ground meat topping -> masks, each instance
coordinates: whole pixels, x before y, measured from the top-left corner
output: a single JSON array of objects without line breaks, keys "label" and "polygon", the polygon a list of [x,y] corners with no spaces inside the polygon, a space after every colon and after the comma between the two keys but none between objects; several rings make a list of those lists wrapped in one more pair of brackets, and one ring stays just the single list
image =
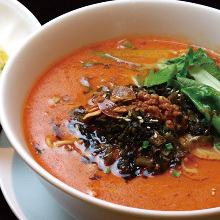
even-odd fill
[{"label": "ground meat topping", "polygon": [[151,114],[159,118],[163,121],[165,121],[166,126],[171,130],[174,130],[174,124],[175,118],[181,115],[182,113],[177,105],[171,103],[167,98],[163,96],[159,96],[158,94],[150,94],[146,91],[140,91],[137,96],[138,100],[141,100],[138,102],[138,106],[142,112],[143,111],[146,114]]},{"label": "ground meat topping", "polygon": [[[164,121],[166,126],[171,130],[175,129],[175,124],[177,116],[178,118],[182,113],[179,108],[176,104],[172,104],[170,100],[164,96],[160,96],[157,94],[149,94],[148,91],[141,91],[136,94],[133,90],[128,87],[124,86],[117,86],[112,92],[111,99],[110,97],[111,102],[106,100],[102,92],[101,96],[96,96],[93,100],[94,104],[95,105],[89,108],[98,110],[97,107],[97,102],[101,111],[111,117],[120,117],[119,115],[114,113],[125,114],[132,110],[144,112],[146,115],[152,115],[161,120]],[[91,115],[91,111],[86,110],[90,113],[84,117],[89,118],[92,116],[98,116],[100,111],[97,111]],[[180,129],[181,126],[184,130],[187,127],[185,121],[180,122],[182,123],[176,124]],[[102,106],[108,104],[108,106]],[[127,106],[126,103],[123,102],[127,102]]]}]

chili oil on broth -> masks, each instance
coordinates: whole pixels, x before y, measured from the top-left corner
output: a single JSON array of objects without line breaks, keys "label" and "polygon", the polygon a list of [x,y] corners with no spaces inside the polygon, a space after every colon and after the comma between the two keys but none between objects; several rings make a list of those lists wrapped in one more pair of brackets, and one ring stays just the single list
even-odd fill
[{"label": "chili oil on broth", "polygon": [[[204,179],[192,179],[182,175],[178,178],[167,172],[147,178],[137,177],[129,181],[127,181],[110,173],[106,174],[102,171],[93,163],[85,163],[80,153],[75,150],[69,151],[63,148],[65,146],[49,148],[45,141],[46,137],[54,137],[55,133],[53,129],[53,125],[59,125],[59,129],[62,133],[62,139],[68,139],[72,135],[67,127],[69,115],[72,108],[82,105],[86,105],[92,96],[91,90],[96,90],[97,86],[127,85],[131,83],[134,85],[133,76],[142,73],[133,70],[125,68],[123,64],[118,63],[113,60],[107,60],[102,57],[98,57],[91,51],[103,51],[110,53],[119,49],[123,49],[123,45],[124,39],[114,39],[107,41],[91,45],[74,52],[50,67],[35,84],[29,96],[24,109],[24,133],[31,153],[35,160],[47,171],[60,180],[74,188],[92,196],[114,203],[138,208],[154,210],[171,210],[175,211],[182,210],[196,210],[220,206],[220,170],[216,169],[220,164],[220,161],[215,161],[205,160],[194,157],[194,159],[201,172],[205,177]],[[188,49],[188,43],[168,39],[152,38],[129,38],[129,42],[139,49],[146,50],[156,50],[183,51]],[[163,57],[126,57],[126,60],[135,63],[145,63],[152,64],[163,58],[168,59],[176,56],[175,52],[163,53]],[[111,65],[92,65],[88,68],[83,67],[82,62],[95,61],[99,63],[107,63]]]}]

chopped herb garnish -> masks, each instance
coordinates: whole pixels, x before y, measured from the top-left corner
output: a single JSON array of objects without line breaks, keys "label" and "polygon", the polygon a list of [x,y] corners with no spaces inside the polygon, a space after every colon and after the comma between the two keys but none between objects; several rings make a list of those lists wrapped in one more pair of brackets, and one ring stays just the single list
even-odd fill
[{"label": "chopped herb garnish", "polygon": [[41,154],[43,151],[43,149],[39,149],[39,145],[38,144],[34,144],[35,150],[35,151],[37,154]]},{"label": "chopped herb garnish", "polygon": [[110,167],[107,167],[104,171],[105,175],[106,174],[110,173],[111,170]]},{"label": "chopped herb garnish", "polygon": [[61,99],[58,97],[55,96],[51,99],[54,104],[58,103],[58,101],[59,103]]},{"label": "chopped herb garnish", "polygon": [[171,151],[172,149],[173,151],[173,145],[170,143],[166,143],[168,144],[165,144],[167,150]]},{"label": "chopped herb garnish", "polygon": [[85,67],[90,67],[94,65],[95,64],[97,63],[95,62],[82,62],[82,66]]},{"label": "chopped herb garnish", "polygon": [[128,48],[133,49],[134,47],[131,43],[130,41],[126,40],[123,44],[124,47]]},{"label": "chopped herb garnish", "polygon": [[41,154],[43,150],[44,149],[36,149],[36,151],[34,151],[38,154]]},{"label": "chopped herb garnish", "polygon": [[149,145],[149,141],[144,141],[143,144],[142,148],[147,149],[147,148]]},{"label": "chopped herb garnish", "polygon": [[169,131],[169,128],[165,125],[164,124],[163,129],[165,132]]},{"label": "chopped herb garnish", "polygon": [[178,170],[174,169],[172,171],[171,169],[171,174],[175,176],[176,177],[180,177],[181,174]]}]

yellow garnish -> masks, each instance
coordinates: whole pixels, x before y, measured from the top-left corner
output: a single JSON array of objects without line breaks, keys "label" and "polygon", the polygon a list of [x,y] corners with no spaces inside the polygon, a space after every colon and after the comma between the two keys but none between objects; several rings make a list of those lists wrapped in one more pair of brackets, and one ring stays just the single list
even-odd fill
[{"label": "yellow garnish", "polygon": [[6,52],[2,50],[0,50],[0,73],[1,73],[8,59],[8,56]]}]

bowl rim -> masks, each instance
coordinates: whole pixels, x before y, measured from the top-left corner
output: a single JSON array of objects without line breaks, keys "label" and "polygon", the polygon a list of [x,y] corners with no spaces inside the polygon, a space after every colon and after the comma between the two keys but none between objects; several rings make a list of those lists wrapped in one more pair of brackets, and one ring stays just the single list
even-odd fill
[{"label": "bowl rim", "polygon": [[[186,216],[194,217],[198,216],[205,215],[220,213],[220,207],[218,207],[200,210],[184,211],[172,211],[150,210],[131,207],[121,205],[102,200],[88,195],[73,188],[62,182],[42,168],[23,148],[19,146],[18,142],[14,136],[10,136],[11,132],[11,127],[8,122],[4,108],[3,103],[4,95],[3,97],[4,83],[6,80],[6,73],[10,68],[14,60],[22,50],[22,48],[28,46],[31,42],[32,38],[38,37],[38,35],[47,30],[47,28],[55,25],[64,19],[68,18],[70,16],[74,16],[78,13],[82,13],[95,7],[101,7],[110,5],[115,4],[126,4],[129,0],[117,0],[113,1],[102,2],[90,5],[71,11],[60,16],[50,21],[45,24],[38,30],[29,37],[25,43],[20,47],[11,60],[10,59],[7,66],[6,64],[5,70],[2,76],[0,87],[0,103],[2,103],[0,106],[0,110],[3,117],[1,119],[3,128],[7,136],[15,150],[24,161],[30,167],[39,175],[45,180],[55,187],[66,193],[91,205],[95,205],[104,209],[112,211],[116,213],[124,213],[141,217],[179,217],[188,217]],[[133,2],[146,2],[146,4],[173,4],[182,6],[186,6],[195,7],[202,10],[206,10],[220,14],[220,10],[206,6],[194,3],[184,1],[164,0],[133,0]]]}]

